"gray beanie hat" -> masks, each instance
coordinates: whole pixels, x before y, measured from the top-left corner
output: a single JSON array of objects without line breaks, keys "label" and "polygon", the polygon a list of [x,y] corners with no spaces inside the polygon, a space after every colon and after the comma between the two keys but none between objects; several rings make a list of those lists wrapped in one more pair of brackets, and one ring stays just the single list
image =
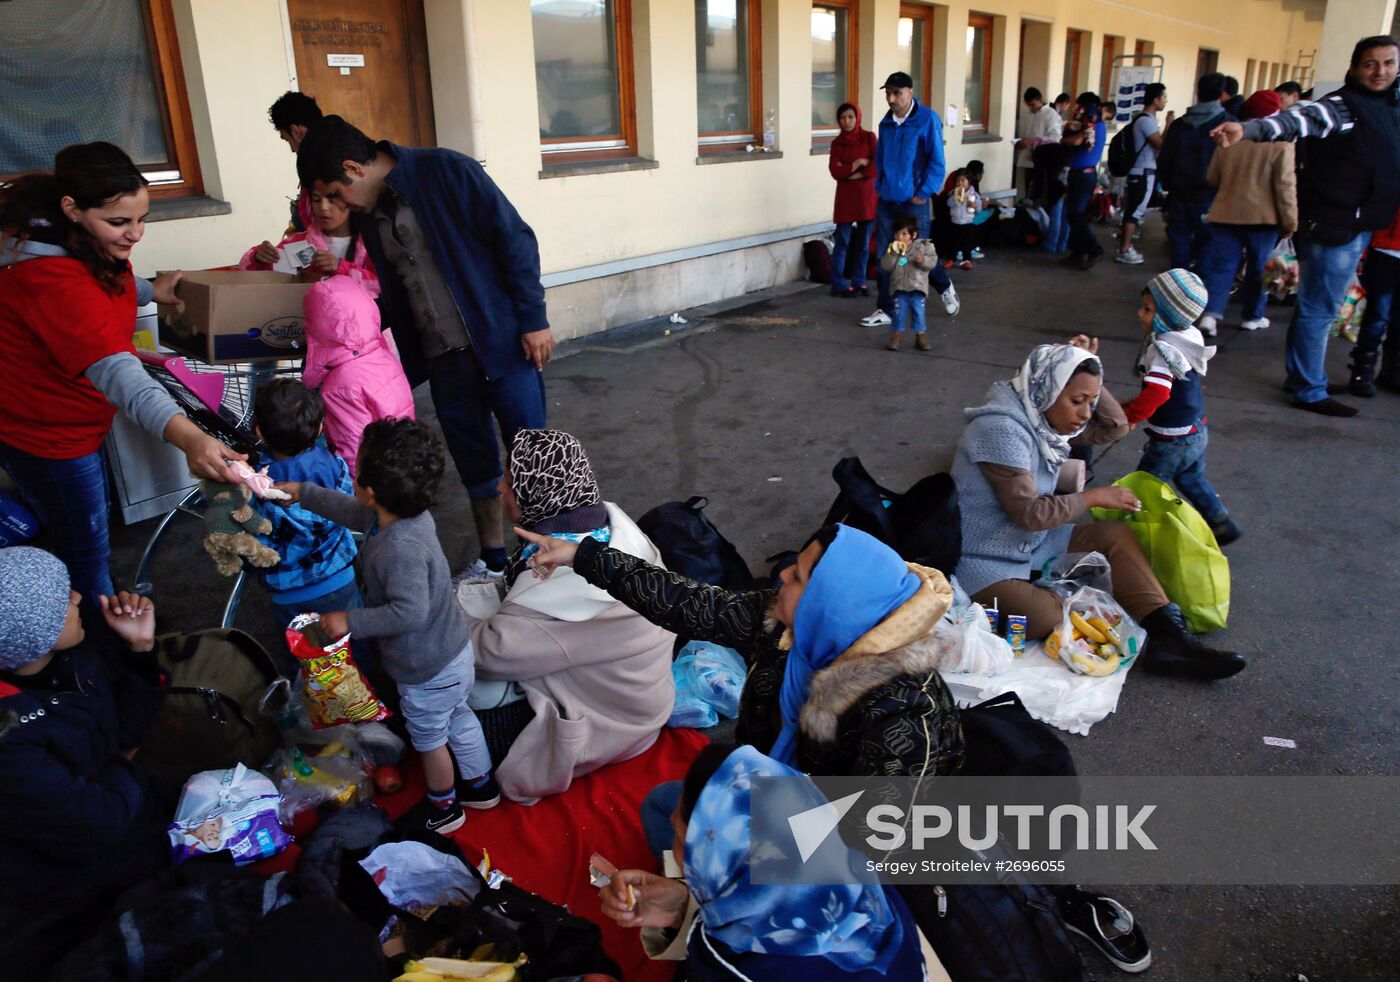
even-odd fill
[{"label": "gray beanie hat", "polygon": [[65,565],[52,554],[33,547],[14,546],[0,549],[0,670],[12,670],[38,659],[51,651],[62,633],[70,601],[70,579]]}]

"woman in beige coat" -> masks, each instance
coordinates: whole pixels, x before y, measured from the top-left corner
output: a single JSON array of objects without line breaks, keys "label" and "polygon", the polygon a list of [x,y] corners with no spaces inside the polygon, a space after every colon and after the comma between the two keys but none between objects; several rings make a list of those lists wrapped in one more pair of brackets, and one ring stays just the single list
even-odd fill
[{"label": "woman in beige coat", "polygon": [[[573,779],[612,762],[628,759],[648,750],[670,716],[675,696],[671,668],[674,637],[567,569],[546,580],[521,574],[536,547],[519,548],[506,568],[507,593],[498,612],[471,625],[478,680],[517,683],[534,714],[498,761],[495,776],[507,798],[527,804],[568,789]],[[558,430],[520,430],[515,437],[500,488],[508,520],[530,531],[577,542],[590,537],[656,565],[662,564],[658,550],[618,506],[603,501],[584,450],[575,438]]]}]

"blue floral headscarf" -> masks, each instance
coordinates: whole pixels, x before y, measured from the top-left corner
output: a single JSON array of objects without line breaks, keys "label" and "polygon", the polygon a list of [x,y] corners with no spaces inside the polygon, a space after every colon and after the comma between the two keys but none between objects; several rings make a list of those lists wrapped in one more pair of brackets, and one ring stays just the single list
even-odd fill
[{"label": "blue floral headscarf", "polygon": [[793,645],[787,659],[779,700],[784,727],[769,753],[777,760],[790,765],[796,764],[796,743],[801,709],[808,699],[812,678],[917,591],[921,583],[895,551],[869,534],[839,524],[837,535],[816,566],[797,606],[793,627]]},{"label": "blue floral headscarf", "polygon": [[[684,862],[686,883],[698,904],[706,931],[736,952],[825,958],[844,971],[886,971],[914,936],[879,882],[823,884],[757,884],[750,881],[753,866],[764,862],[792,863],[796,857],[776,854],[766,843],[760,854],[751,855],[751,794],[753,777],[804,777],[797,771],[745,745],[730,754],[703,789],[687,825]],[[821,849],[839,849],[853,880],[858,874],[857,858],[837,837],[828,840]],[[826,800],[808,779],[800,806],[824,804]]]}]

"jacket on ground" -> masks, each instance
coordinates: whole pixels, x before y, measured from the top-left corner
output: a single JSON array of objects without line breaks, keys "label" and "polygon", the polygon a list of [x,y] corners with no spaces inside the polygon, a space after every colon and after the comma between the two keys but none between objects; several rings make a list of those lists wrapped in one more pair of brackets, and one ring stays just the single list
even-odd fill
[{"label": "jacket on ground", "polygon": [[371,297],[349,277],[332,277],[314,285],[305,296],[304,305],[307,352],[302,381],[319,389],[325,405],[325,435],[331,444],[355,474],[357,452],[365,428],[370,422],[388,417],[414,418],[415,412],[411,389],[399,360],[391,350],[380,328],[379,311]]},{"label": "jacket on ground", "polygon": [[[673,633],[651,622],[568,568],[559,568],[546,580],[519,575],[496,614],[471,624],[478,679],[518,682],[535,714],[494,772],[504,794],[529,805],[542,797],[567,790],[573,779],[612,762],[629,759],[649,749],[670,716],[675,698],[672,671]],[[612,547],[660,568],[659,551],[618,506],[606,502]]]}]

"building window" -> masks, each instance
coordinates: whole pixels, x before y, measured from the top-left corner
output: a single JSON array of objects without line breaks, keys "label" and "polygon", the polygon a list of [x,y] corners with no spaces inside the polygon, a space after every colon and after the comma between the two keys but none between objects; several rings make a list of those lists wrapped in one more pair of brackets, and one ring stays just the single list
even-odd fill
[{"label": "building window", "polygon": [[695,0],[698,129],[701,152],[731,149],[762,140],[762,99],[759,0]]},{"label": "building window", "polygon": [[0,3],[0,91],[7,93],[0,103],[0,179],[37,169],[51,170],[55,152],[71,144],[106,140],[124,149],[150,182],[151,198],[198,196],[203,190],[175,29],[168,0],[70,0],[62,4]]},{"label": "building window", "polygon": [[1125,41],[1121,36],[1105,35],[1102,44],[1102,62],[1099,92],[1102,100],[1111,102],[1115,101],[1117,94],[1114,90],[1115,81],[1114,76],[1114,59],[1123,54]]},{"label": "building window", "polygon": [[633,81],[630,0],[531,0],[541,144],[547,165],[582,160],[635,156],[636,152],[636,119]]},{"label": "building window", "polygon": [[812,74],[812,113],[811,122],[815,144],[827,143],[839,130],[835,112],[841,103],[854,100],[857,75],[857,21],[856,0],[826,0],[813,5],[811,12]]},{"label": "building window", "polygon": [[972,12],[969,16],[966,34],[966,74],[962,122],[964,130],[976,133],[982,133],[988,131],[993,35],[993,17]]},{"label": "building window", "polygon": [[914,81],[915,97],[928,106],[931,102],[932,53],[935,9],[929,5],[901,4],[897,30],[897,68],[908,73]]},{"label": "building window", "polygon": [[1082,86],[1080,70],[1086,32],[1074,29],[1068,29],[1066,35],[1065,54],[1062,89],[1076,96],[1082,91]]}]

